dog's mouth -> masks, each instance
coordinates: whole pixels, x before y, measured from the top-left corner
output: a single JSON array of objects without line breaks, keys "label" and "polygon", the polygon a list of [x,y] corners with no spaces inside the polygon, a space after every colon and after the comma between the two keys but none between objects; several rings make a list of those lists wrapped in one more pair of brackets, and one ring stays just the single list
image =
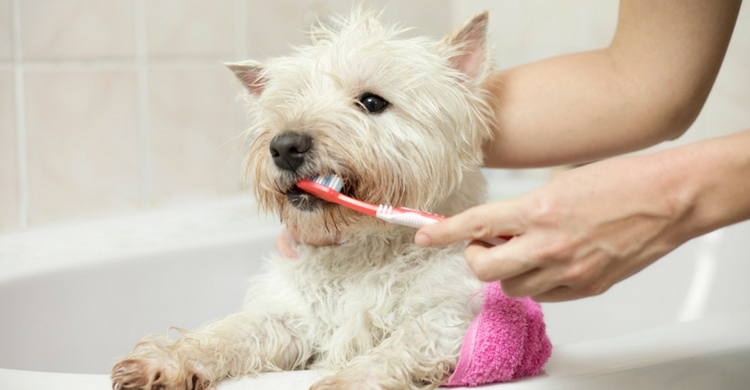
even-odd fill
[{"label": "dog's mouth", "polygon": [[302,190],[295,184],[284,193],[289,203],[296,208],[303,211],[317,211],[324,203],[329,203]]},{"label": "dog's mouth", "polygon": [[[328,201],[306,192],[294,184],[285,191],[284,194],[288,202],[293,206],[299,210],[306,211],[316,211],[322,207],[330,206],[334,204],[329,202]],[[352,187],[348,185],[344,184],[341,192],[345,195],[351,196],[352,192]]]},{"label": "dog's mouth", "polygon": [[[289,203],[294,207],[302,211],[310,211],[308,212],[316,211],[322,207],[326,207],[334,205],[334,204],[310,194],[301,189],[295,184],[283,192]],[[345,180],[343,187],[341,192],[345,195],[352,197],[353,195],[353,186],[349,184],[352,181]]]}]

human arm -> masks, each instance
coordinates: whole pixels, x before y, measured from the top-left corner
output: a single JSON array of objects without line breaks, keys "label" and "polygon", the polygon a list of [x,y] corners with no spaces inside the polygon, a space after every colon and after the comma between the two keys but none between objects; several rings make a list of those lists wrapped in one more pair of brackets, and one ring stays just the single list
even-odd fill
[{"label": "human arm", "polygon": [[648,155],[617,158],[587,165],[559,175],[547,185],[511,201],[477,206],[447,220],[419,229],[415,240],[419,245],[439,246],[458,241],[502,235],[515,235],[513,239],[504,245],[489,247],[477,241],[470,243],[465,254],[469,265],[481,280],[501,280],[504,292],[511,296],[529,296],[540,301],[562,301],[600,294],[616,283],[636,273],[688,240],[716,229],[750,218],[750,129],[733,135],[704,141]]},{"label": "human arm", "polygon": [[718,72],[731,36],[741,2],[737,0],[718,1],[704,0],[657,0],[651,1],[621,0],[616,31],[611,44],[604,49],[555,57],[490,74],[485,84],[492,101],[495,118],[492,141],[485,146],[485,165],[489,167],[536,167],[587,162],[635,150],[677,137],[687,129],[701,110]]},{"label": "human arm", "polygon": [[[506,70],[491,73],[483,86],[488,90],[495,116],[492,141],[485,145],[485,165],[491,167],[531,167],[586,162],[642,148],[680,135],[693,122],[705,100],[718,72],[731,35],[741,1],[733,0],[715,2],[708,0],[657,0],[651,1],[621,0],[617,30],[610,46],[604,49],[556,57]],[[279,251],[291,255],[289,242],[283,234],[276,240]]]}]

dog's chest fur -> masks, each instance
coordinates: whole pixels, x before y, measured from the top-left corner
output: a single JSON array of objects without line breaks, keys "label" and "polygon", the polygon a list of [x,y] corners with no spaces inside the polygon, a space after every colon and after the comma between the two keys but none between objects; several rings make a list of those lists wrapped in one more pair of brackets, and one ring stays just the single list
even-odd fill
[{"label": "dog's chest fur", "polygon": [[316,248],[304,246],[298,248],[301,257],[295,260],[278,259],[271,265],[272,271],[265,276],[256,293],[280,299],[286,308],[293,304],[304,323],[305,338],[316,341],[315,366],[336,368],[378,345],[382,340],[393,336],[393,330],[408,325],[429,333],[435,320],[464,328],[477,312],[481,296],[477,296],[482,286],[471,273],[463,258],[461,245],[438,249],[424,249],[413,244],[413,230],[394,229],[403,232],[394,238],[364,237],[337,246]]}]

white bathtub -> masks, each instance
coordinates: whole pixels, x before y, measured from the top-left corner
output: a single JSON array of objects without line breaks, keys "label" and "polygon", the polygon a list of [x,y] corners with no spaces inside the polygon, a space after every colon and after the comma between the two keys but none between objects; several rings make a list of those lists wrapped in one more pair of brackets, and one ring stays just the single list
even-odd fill
[{"label": "white bathtub", "polygon": [[[180,210],[17,234],[0,236],[0,388],[6,390],[67,389],[84,390],[109,388],[109,367],[146,334],[164,332],[170,325],[192,328],[235,311],[241,304],[247,277],[257,272],[263,254],[269,252],[279,224],[253,216],[244,198],[185,213]],[[599,297],[544,306],[549,335],[555,347],[543,375],[484,388],[521,389],[750,389],[750,223],[743,223],[690,242],[662,260]],[[222,382],[218,389],[306,389],[322,375],[313,371],[271,374]]]}]

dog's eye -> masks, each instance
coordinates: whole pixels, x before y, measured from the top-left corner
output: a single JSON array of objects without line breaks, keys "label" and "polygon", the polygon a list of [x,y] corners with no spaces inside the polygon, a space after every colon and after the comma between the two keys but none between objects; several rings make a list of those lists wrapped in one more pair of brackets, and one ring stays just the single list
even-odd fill
[{"label": "dog's eye", "polygon": [[359,97],[359,102],[362,107],[369,113],[379,113],[383,111],[388,107],[389,103],[383,98],[375,94],[367,92],[363,94]]}]

